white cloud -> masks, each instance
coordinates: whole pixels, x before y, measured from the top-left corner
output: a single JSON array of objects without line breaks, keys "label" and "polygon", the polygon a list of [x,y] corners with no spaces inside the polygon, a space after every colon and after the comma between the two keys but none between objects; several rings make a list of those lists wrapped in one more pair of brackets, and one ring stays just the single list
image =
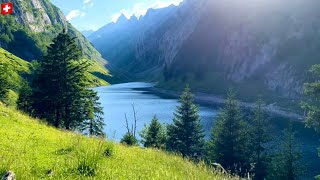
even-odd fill
[{"label": "white cloud", "polygon": [[90,8],[92,8],[94,4],[93,0],[84,0],[83,3],[83,9]]},{"label": "white cloud", "polygon": [[[116,22],[119,17],[123,14],[128,18],[129,18],[133,15],[138,16],[136,17],[144,16],[147,12],[147,10],[151,8],[156,9],[167,7],[173,4],[174,5],[178,5],[184,0],[159,0],[154,3],[150,4],[144,3],[136,3],[132,8],[128,9],[123,9],[119,12],[114,14],[111,16],[111,20],[114,22]],[[90,0],[86,0],[84,1],[88,1]]]},{"label": "white cloud", "polygon": [[93,1],[94,0],[84,0],[84,2],[82,3],[87,4]]},{"label": "white cloud", "polygon": [[70,11],[66,17],[68,21],[70,21],[75,18],[78,17],[84,17],[85,16],[85,12],[83,12],[79,10],[74,10]]}]

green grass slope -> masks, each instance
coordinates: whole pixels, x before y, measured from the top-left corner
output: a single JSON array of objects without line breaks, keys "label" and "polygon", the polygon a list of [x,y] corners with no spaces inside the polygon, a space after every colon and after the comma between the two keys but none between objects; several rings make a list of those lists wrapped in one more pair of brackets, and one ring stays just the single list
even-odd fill
[{"label": "green grass slope", "polygon": [[143,149],[139,147],[127,147],[108,141],[86,137],[81,135],[52,128],[13,109],[5,107],[0,104],[0,157],[1,161],[0,166],[0,175],[9,170],[13,171],[16,175],[18,179],[162,179],[184,179],[231,179],[230,177],[214,172],[203,165],[196,165],[178,156],[172,155],[164,152],[151,149]]},{"label": "green grass slope", "polygon": [[16,101],[18,98],[18,94],[21,84],[23,84],[24,78],[30,73],[31,65],[30,63],[19,58],[15,56],[11,53],[1,48],[0,49],[0,64],[5,66],[10,72],[9,76],[10,90],[8,94],[7,102],[5,102],[9,105],[14,105]]}]

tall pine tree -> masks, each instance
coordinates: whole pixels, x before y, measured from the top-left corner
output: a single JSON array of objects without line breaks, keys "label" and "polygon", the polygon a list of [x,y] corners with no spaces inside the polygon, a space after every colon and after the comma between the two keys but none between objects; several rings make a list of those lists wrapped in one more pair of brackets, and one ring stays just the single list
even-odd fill
[{"label": "tall pine tree", "polygon": [[[305,84],[305,88],[304,91],[308,98],[308,101],[302,103],[302,107],[307,113],[307,115],[305,121],[307,127],[314,129],[316,133],[320,134],[320,80],[320,64],[316,64],[318,65],[313,65],[310,70],[310,71],[313,75],[314,82],[308,83]],[[319,157],[320,155],[320,149],[319,147],[318,151]],[[318,178],[316,179],[320,179],[320,175],[316,177]]]},{"label": "tall pine tree", "polygon": [[168,136],[167,145],[167,149],[171,151],[179,152],[184,156],[194,157],[195,158],[202,157],[203,155],[205,142],[204,141],[204,135],[202,127],[200,123],[200,119],[197,106],[194,103],[194,97],[192,93],[191,94],[190,89],[187,85],[179,100],[180,104],[177,108],[174,114],[173,124],[167,126],[167,132]]},{"label": "tall pine tree", "polygon": [[238,173],[242,175],[248,172],[250,168],[250,164],[249,159],[251,150],[250,149],[250,140],[248,128],[248,124],[243,120],[243,114],[240,109],[239,103],[235,98],[235,94],[231,89],[228,93],[228,97],[220,115],[219,116],[215,125],[212,129],[211,139],[208,143],[208,157],[210,162],[216,162],[221,164],[224,168]]},{"label": "tall pine tree", "polygon": [[252,173],[254,174],[254,179],[259,180],[264,180],[267,174],[268,158],[268,156],[266,148],[266,144],[271,140],[268,123],[268,120],[262,106],[262,101],[261,99],[257,101],[255,109],[253,115],[251,119],[252,126],[251,130],[252,144],[252,149],[253,153],[251,158],[251,162],[254,166],[253,167]]},{"label": "tall pine tree", "polygon": [[155,115],[152,120],[150,125],[148,126],[145,125],[145,126],[140,135],[142,138],[142,140],[141,141],[144,147],[150,147],[155,148],[162,149],[165,147],[166,137],[166,132],[165,128],[159,121],[156,115]]},{"label": "tall pine tree", "polygon": [[301,154],[296,142],[295,135],[296,134],[293,130],[292,124],[290,124],[288,129],[283,130],[283,137],[280,145],[280,149],[278,151],[274,156],[272,159],[271,165],[269,171],[268,179],[285,180],[294,180],[299,179],[300,175],[304,174],[303,173],[303,167],[301,161],[300,163]]},{"label": "tall pine tree", "polygon": [[[35,77],[32,83],[33,92],[32,95],[33,108],[36,116],[47,119],[45,120],[57,127],[62,127],[66,129],[75,129],[81,126],[89,119],[93,119],[97,120],[95,116],[91,114],[93,109],[94,113],[101,114],[99,108],[93,108],[100,105],[97,104],[98,95],[88,88],[89,83],[86,74],[90,65],[89,62],[82,58],[82,54],[81,50],[77,45],[75,39],[64,33],[60,33],[53,41],[53,42],[48,49],[47,54],[43,59],[38,69],[35,73]],[[88,106],[88,101],[92,101],[95,105]]]}]

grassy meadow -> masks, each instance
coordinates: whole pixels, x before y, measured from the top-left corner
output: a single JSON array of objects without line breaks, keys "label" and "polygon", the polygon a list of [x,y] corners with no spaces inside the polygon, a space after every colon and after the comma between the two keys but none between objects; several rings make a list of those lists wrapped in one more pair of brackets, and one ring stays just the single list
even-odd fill
[{"label": "grassy meadow", "polygon": [[110,141],[94,138],[87,137],[74,133],[60,130],[50,127],[38,120],[33,119],[13,109],[0,104],[0,173],[1,174],[8,170],[14,171],[18,179],[171,179],[232,179],[229,175],[225,175],[214,171],[201,163],[197,165],[176,155],[152,149],[145,149],[138,147],[127,147]]}]

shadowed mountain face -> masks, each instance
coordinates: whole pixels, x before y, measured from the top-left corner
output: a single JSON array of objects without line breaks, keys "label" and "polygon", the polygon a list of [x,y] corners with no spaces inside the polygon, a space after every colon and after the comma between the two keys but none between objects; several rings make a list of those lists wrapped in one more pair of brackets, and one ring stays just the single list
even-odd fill
[{"label": "shadowed mountain face", "polygon": [[[154,10],[150,9],[146,15],[138,20],[134,17],[128,19],[121,17],[118,22],[109,24],[92,34],[89,38],[94,45],[111,64],[110,69],[116,74],[122,76],[122,80],[133,79],[163,80],[165,82],[195,82],[197,89],[207,89],[211,92],[220,91],[210,86],[226,86],[221,89],[225,89],[230,85],[245,89],[252,87],[259,87],[260,92],[266,92],[287,97],[298,97],[302,92],[303,83],[307,77],[307,71],[310,65],[320,62],[318,50],[320,46],[320,14],[317,8],[320,2],[315,0],[306,1],[302,0],[291,1],[287,0],[280,1],[274,0],[242,0],[236,1],[226,0],[186,0],[177,7],[171,6],[167,8]],[[221,85],[222,80],[226,85]]]}]

